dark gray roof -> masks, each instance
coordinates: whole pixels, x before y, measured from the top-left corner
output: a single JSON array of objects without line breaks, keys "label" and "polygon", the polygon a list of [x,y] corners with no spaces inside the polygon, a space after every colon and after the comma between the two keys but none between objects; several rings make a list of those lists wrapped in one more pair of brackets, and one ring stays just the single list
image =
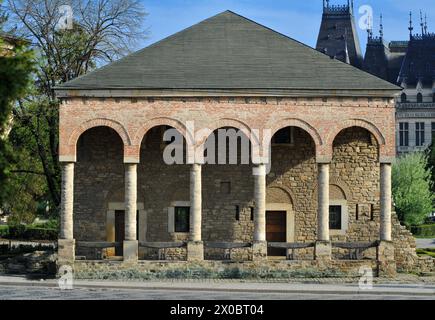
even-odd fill
[{"label": "dark gray roof", "polygon": [[353,14],[353,6],[329,5],[324,8],[321,25],[316,47],[317,50],[337,59],[344,62],[347,60],[346,54],[347,55],[351,65],[361,68],[363,59],[360,44]]},{"label": "dark gray roof", "polygon": [[404,81],[409,85],[416,85],[419,80],[422,81],[424,86],[431,88],[435,77],[435,34],[425,34],[423,35],[413,35],[410,40],[407,53],[405,57],[400,71],[399,78],[400,82]]},{"label": "dark gray roof", "polygon": [[115,62],[65,84],[55,89],[62,90],[78,89],[83,90],[127,89],[230,89],[238,89],[345,90],[397,90],[398,87],[351,66],[333,59],[301,43],[230,11],[226,11]]}]

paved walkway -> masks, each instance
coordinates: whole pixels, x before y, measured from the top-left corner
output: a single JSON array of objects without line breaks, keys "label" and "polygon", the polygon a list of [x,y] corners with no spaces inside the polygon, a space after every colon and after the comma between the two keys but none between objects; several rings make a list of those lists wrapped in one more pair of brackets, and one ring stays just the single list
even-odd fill
[{"label": "paved walkway", "polygon": [[40,281],[31,281],[24,278],[10,277],[0,277],[0,300],[40,299],[44,300],[59,299],[114,300],[123,299],[146,300],[234,300],[240,299],[245,300],[295,300],[328,299],[336,300],[385,299],[412,299],[435,300],[435,285],[429,285],[421,283],[415,284],[375,284],[371,290],[362,290],[355,284],[263,283],[254,282],[200,281],[175,281],[141,282],[95,281],[74,281],[74,290],[66,291],[60,291],[56,280]]},{"label": "paved walkway", "polygon": [[435,248],[435,239],[416,239],[417,248],[425,249],[428,248]]}]

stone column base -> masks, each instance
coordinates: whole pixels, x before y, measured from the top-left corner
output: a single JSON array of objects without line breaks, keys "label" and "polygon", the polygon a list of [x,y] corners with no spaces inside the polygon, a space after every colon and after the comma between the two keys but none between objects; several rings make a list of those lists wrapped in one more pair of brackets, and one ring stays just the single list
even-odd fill
[{"label": "stone column base", "polygon": [[267,260],[267,242],[254,242],[252,246],[252,253],[253,261],[260,261]]},{"label": "stone column base", "polygon": [[315,245],[315,260],[331,260],[332,253],[332,249],[331,242],[329,241],[317,241]]},{"label": "stone column base", "polygon": [[379,277],[392,277],[396,276],[397,272],[395,258],[395,250],[393,242],[381,241],[377,249],[378,274]]},{"label": "stone column base", "polygon": [[138,260],[138,245],[139,245],[138,241],[124,241],[123,244],[123,258],[124,262],[137,262]]},{"label": "stone column base", "polygon": [[187,260],[190,261],[203,261],[204,259],[204,246],[203,242],[197,242],[189,241],[187,244]]},{"label": "stone column base", "polygon": [[59,239],[58,242],[58,265],[74,263],[75,259],[75,239],[71,240]]}]

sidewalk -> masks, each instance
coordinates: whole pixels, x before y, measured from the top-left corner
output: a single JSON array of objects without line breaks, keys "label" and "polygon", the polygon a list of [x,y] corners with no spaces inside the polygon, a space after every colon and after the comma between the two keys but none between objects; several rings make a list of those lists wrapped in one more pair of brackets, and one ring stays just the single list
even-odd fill
[{"label": "sidewalk", "polygon": [[[145,290],[149,291],[156,290],[185,291],[208,292],[227,292],[260,293],[289,293],[312,294],[340,294],[403,295],[433,297],[435,300],[435,285],[429,285],[420,283],[416,284],[374,284],[372,290],[361,290],[357,284],[327,284],[293,283],[270,283],[231,281],[204,280],[190,281],[185,280],[177,281],[159,281],[139,282],[78,280],[74,282],[74,287],[78,289],[102,289],[125,290]],[[0,277],[0,286],[45,287],[49,288],[58,287],[56,280],[36,281],[29,280],[21,277]]]}]

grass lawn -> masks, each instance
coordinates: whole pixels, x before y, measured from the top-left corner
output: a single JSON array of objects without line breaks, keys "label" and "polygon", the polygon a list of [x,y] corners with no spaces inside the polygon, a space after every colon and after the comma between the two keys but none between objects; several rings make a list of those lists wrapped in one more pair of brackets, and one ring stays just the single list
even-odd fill
[{"label": "grass lawn", "polygon": [[435,249],[431,248],[433,249],[417,249],[417,254],[420,256],[429,256],[435,258]]}]

